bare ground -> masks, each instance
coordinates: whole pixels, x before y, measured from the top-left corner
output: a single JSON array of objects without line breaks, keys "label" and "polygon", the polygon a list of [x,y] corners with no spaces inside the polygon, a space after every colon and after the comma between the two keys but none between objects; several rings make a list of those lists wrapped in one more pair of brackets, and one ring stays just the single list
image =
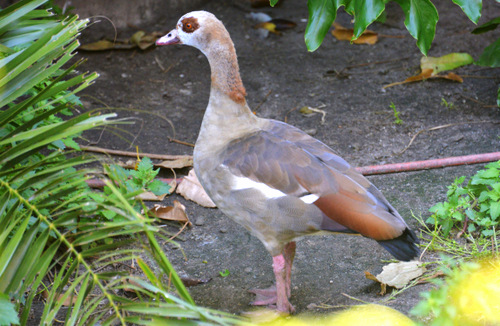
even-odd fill
[{"label": "bare ground", "polygon": [[[311,133],[334,149],[355,166],[402,162],[499,151],[499,109],[494,107],[500,71],[472,65],[455,70],[465,78],[463,83],[435,80],[397,86],[383,90],[384,85],[404,79],[417,73],[421,54],[404,27],[402,10],[393,3],[389,4],[387,22],[369,27],[381,34],[406,36],[402,38],[382,38],[374,46],[354,45],[336,40],[328,33],[322,46],[314,53],[307,52],[303,39],[307,9],[305,1],[287,0],[278,8],[261,10],[275,17],[295,21],[298,25],[295,29],[262,40],[245,16],[251,9],[244,1],[208,1],[201,9],[211,11],[224,22],[232,37],[238,53],[241,73],[248,93],[248,103],[260,117],[284,120],[286,115],[289,123]],[[135,124],[127,127],[126,141],[109,132],[87,134],[88,139],[98,146],[132,151],[137,145],[142,152],[169,154],[192,154],[192,148],[168,141],[169,136],[194,144],[208,99],[210,78],[208,62],[200,52],[190,47],[174,46],[143,51],[121,51],[79,54],[88,58],[85,69],[98,72],[101,76],[95,85],[86,90],[83,99],[88,108],[113,107],[123,117],[133,117]],[[216,209],[205,209],[174,194],[163,202],[170,206],[175,198],[185,204],[194,226],[181,234],[182,251],[167,243],[164,248],[180,275],[212,281],[189,289],[197,304],[239,314],[252,308],[247,304],[254,298],[246,289],[271,285],[273,281],[271,258],[259,241]],[[308,238],[299,242],[292,277],[293,288],[291,300],[299,312],[331,312],[336,306],[358,304],[341,293],[369,302],[384,303],[406,314],[419,300],[419,292],[430,289],[430,285],[420,285],[407,290],[390,301],[378,295],[379,287],[364,277],[363,271],[378,273],[390,255],[372,241],[361,237],[334,235]],[[446,188],[457,176],[471,175],[483,165],[475,165],[369,177],[415,229],[417,224],[410,214],[429,216],[428,208],[445,198]],[[435,1],[440,17],[434,42],[428,55],[439,56],[454,52],[467,52],[477,59],[484,48],[499,36],[499,31],[477,36],[469,33],[475,27],[451,1]],[[164,20],[139,26],[148,31],[169,31],[184,12],[171,12]],[[83,40],[96,40],[103,36],[113,37],[113,29],[106,23],[99,23],[85,31]],[[323,125],[320,114],[305,116],[292,108],[317,107],[322,105],[327,113]],[[495,1],[485,1],[481,23],[490,20],[500,7]],[[409,149],[399,156],[414,134],[421,130],[451,123],[458,125],[420,134]],[[340,9],[337,21],[348,27],[351,18]],[[390,103],[395,105],[404,124],[396,125]],[[119,37],[129,37],[135,29],[119,30]],[[454,104],[452,109],[442,106],[442,99]],[[219,271],[230,270],[229,277],[220,277]],[[319,304],[331,305],[332,309],[316,308]],[[175,132],[166,119],[175,126]]]}]

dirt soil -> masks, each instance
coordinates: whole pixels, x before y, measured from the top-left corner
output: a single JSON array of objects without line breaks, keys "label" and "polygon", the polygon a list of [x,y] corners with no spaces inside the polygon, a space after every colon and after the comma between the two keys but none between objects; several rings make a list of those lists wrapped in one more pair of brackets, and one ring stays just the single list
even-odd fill
[{"label": "dirt soil", "polygon": [[[401,35],[405,38],[382,37],[376,45],[356,45],[336,40],[328,33],[322,46],[314,53],[307,52],[304,41],[307,13],[306,1],[286,0],[280,7],[254,10],[244,1],[208,1],[201,9],[210,11],[223,21],[230,33],[237,49],[241,73],[248,95],[248,105],[261,117],[283,120],[310,133],[330,146],[354,166],[374,165],[499,151],[500,111],[495,106],[500,70],[471,65],[454,71],[465,77],[463,83],[439,79],[391,87],[384,90],[383,85],[403,80],[419,72],[421,54],[405,28],[403,11],[394,2],[387,5],[387,22],[372,24],[371,29],[383,35]],[[88,133],[87,138],[94,146],[133,151],[137,145],[142,152],[165,154],[192,154],[192,148],[169,141],[169,137],[191,143],[195,142],[209,96],[210,72],[207,60],[197,49],[183,46],[171,46],[142,51],[79,52],[89,60],[82,69],[98,72],[101,76],[94,85],[86,90],[82,98],[88,109],[111,107],[122,118],[130,117],[136,124],[123,126],[127,132],[125,139],[116,136],[110,131]],[[162,203],[170,206],[175,199],[185,204],[194,226],[182,232],[179,242],[183,249],[168,244],[163,248],[181,276],[212,280],[189,289],[197,304],[239,314],[249,311],[253,296],[246,289],[270,286],[274,280],[270,256],[259,241],[216,209],[207,209],[173,194]],[[376,274],[391,256],[373,241],[361,237],[334,235],[306,238],[298,243],[292,279],[292,302],[299,313],[322,313],[335,311],[339,306],[359,304],[344,294],[369,302],[386,304],[406,314],[420,300],[419,293],[430,288],[429,284],[413,287],[387,302],[378,294],[380,287],[364,277],[364,270]],[[429,207],[445,198],[446,188],[457,176],[470,175],[484,166],[474,165],[369,177],[414,229],[418,226],[412,215],[427,217]],[[430,56],[440,56],[453,52],[469,52],[476,60],[484,48],[499,36],[499,30],[478,36],[469,33],[475,27],[452,1],[435,1],[440,17]],[[245,16],[252,10],[297,22],[296,28],[263,39],[253,27],[254,22]],[[143,30],[168,32],[185,12],[171,12],[163,20],[141,26]],[[84,31],[83,41],[88,42],[105,36],[112,38],[114,33],[110,23],[101,22]],[[495,1],[484,1],[482,23],[492,19],[500,7]],[[319,107],[324,105],[325,123],[321,124],[321,114],[306,116],[295,110],[304,106]],[[446,128],[421,133],[404,153],[399,155],[416,132],[446,124],[457,124]],[[336,21],[349,28],[351,17],[340,9]],[[397,108],[404,123],[396,125],[391,103]],[[118,37],[129,38],[136,29],[118,30]],[[229,276],[221,277],[219,272],[228,269]],[[450,108],[442,105],[443,100],[454,105]],[[433,259],[431,255],[425,255],[424,260]]]}]

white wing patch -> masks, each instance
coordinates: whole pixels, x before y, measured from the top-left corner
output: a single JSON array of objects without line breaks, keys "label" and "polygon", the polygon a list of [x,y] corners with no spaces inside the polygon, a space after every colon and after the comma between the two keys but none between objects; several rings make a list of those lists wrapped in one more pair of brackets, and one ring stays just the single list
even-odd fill
[{"label": "white wing patch", "polygon": [[319,199],[319,196],[318,196],[314,194],[309,194],[301,197],[300,198],[303,202],[307,204],[311,204],[315,202],[315,201]]},{"label": "white wing patch", "polygon": [[283,197],[287,195],[282,192],[263,183],[260,183],[245,177],[238,177],[234,176],[233,179],[233,190],[255,189],[261,192],[266,197],[269,199]]},{"label": "white wing patch", "polygon": [[[286,194],[279,190],[271,187],[263,183],[257,182],[249,178],[241,177],[234,176],[232,185],[233,190],[238,190],[253,189],[257,190],[263,194],[266,198],[271,199],[287,196]],[[298,198],[307,204],[311,204],[318,200],[319,196],[313,194],[309,194]]]}]

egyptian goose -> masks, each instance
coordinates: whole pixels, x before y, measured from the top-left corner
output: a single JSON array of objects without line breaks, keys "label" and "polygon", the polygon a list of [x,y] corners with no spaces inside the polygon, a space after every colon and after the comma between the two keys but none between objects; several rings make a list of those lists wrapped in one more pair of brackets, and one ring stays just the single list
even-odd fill
[{"label": "egyptian goose", "polygon": [[182,16],[174,29],[157,41],[156,45],[186,44],[199,49],[208,59],[211,69],[211,86],[209,102],[201,126],[194,150],[194,169],[202,185],[213,201],[221,211],[244,227],[261,241],[273,257],[273,268],[276,279],[276,287],[264,290],[252,290],[258,295],[254,305],[275,305],[278,311],[291,313],[295,310],[289,301],[291,285],[291,270],[295,252],[295,239],[320,232],[335,232],[356,233],[375,240],[399,260],[410,260],[418,256],[417,239],[403,219],[375,186],[323,143],[298,129],[283,122],[260,118],[253,114],[246,103],[246,92],[241,79],[234,45],[226,28],[213,14],[203,11],[195,11]]}]

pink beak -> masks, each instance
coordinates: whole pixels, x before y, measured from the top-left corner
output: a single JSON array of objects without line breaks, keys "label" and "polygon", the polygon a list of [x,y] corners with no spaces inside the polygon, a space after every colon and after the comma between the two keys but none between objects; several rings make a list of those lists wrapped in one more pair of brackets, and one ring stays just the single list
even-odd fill
[{"label": "pink beak", "polygon": [[181,44],[181,40],[179,39],[178,34],[176,29],[174,29],[167,34],[160,38],[156,41],[156,45],[159,46],[175,44]]}]

